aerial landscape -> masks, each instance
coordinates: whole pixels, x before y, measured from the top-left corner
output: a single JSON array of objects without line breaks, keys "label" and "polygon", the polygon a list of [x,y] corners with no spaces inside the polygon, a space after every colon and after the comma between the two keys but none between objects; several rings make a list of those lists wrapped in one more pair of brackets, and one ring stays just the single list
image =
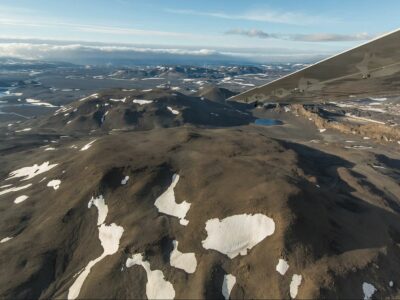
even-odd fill
[{"label": "aerial landscape", "polygon": [[154,0],[145,3],[133,0],[93,1],[2,1],[0,9],[0,299],[400,299],[400,31],[395,20],[400,5],[393,0],[385,8],[373,1],[347,3],[305,1],[303,5],[289,1],[229,1],[196,3]]}]

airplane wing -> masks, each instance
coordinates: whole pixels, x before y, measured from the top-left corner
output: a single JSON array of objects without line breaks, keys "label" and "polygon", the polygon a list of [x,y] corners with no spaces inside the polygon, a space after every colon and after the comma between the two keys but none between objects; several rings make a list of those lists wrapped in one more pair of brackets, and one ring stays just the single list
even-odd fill
[{"label": "airplane wing", "polygon": [[361,45],[336,55],[259,87],[251,89],[228,99],[235,101],[248,103],[279,102],[321,102],[329,100],[345,99],[350,97],[375,96],[386,96],[400,92],[400,29],[392,32]]}]

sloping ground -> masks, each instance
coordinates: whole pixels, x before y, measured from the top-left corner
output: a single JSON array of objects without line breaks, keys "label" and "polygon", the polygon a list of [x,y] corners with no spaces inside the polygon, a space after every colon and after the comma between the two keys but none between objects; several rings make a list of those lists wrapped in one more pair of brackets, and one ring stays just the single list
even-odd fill
[{"label": "sloping ground", "polygon": [[202,129],[185,126],[133,132],[116,132],[111,135],[98,135],[81,139],[60,139],[55,150],[16,144],[13,151],[3,151],[0,160],[0,296],[7,298],[191,298],[308,298],[399,298],[400,294],[398,279],[400,275],[400,209],[399,202],[400,188],[392,177],[377,178],[364,172],[363,168],[343,158],[301,145],[269,138],[258,126],[215,129]]},{"label": "sloping ground", "polygon": [[213,86],[203,88],[196,93],[199,97],[203,97],[206,99],[217,102],[222,103],[223,103],[229,98],[237,94],[225,88],[221,88]]},{"label": "sloping ground", "polygon": [[[286,107],[288,110],[297,115],[304,117],[315,123],[316,126],[321,130],[334,129],[342,133],[355,135],[356,134],[369,139],[374,139],[375,141],[382,142],[400,143],[400,128],[382,122],[375,121],[369,118],[349,118],[352,120],[367,120],[367,122],[363,122],[363,124],[359,124],[352,122],[342,120],[346,116],[345,114],[339,115],[334,115],[336,118],[330,118],[326,115],[329,111],[319,109],[312,106],[307,106],[299,104],[294,104]],[[389,115],[384,115],[388,118],[392,117]]]},{"label": "sloping ground", "polygon": [[47,131],[51,131],[59,133],[72,133],[98,131],[106,132],[114,130],[150,130],[156,128],[176,127],[188,124],[203,126],[225,127],[242,125],[251,123],[254,119],[251,115],[244,110],[239,110],[228,105],[211,101],[203,98],[187,96],[170,90],[156,89],[152,90],[115,90],[94,94],[61,108],[51,117],[39,119],[35,122],[27,123],[20,127],[16,126],[7,129],[14,131],[24,130],[27,126]]}]

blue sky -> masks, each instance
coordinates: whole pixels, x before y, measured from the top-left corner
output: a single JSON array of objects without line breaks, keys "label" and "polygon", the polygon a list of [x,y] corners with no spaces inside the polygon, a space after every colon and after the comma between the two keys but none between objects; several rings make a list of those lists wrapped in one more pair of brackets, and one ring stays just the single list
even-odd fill
[{"label": "blue sky", "polygon": [[123,0],[0,0],[0,38],[27,39],[39,39],[99,42],[110,44],[123,43],[154,47],[168,47],[196,49],[223,49],[224,53],[241,52],[247,55],[254,53],[287,53],[291,55],[296,53],[329,54],[357,45],[372,37],[399,28],[400,1],[396,0],[377,1],[373,0],[334,1],[330,0],[257,0],[253,1],[237,0],[224,1],[212,0],[195,1],[187,0],[149,0],[145,1]]}]

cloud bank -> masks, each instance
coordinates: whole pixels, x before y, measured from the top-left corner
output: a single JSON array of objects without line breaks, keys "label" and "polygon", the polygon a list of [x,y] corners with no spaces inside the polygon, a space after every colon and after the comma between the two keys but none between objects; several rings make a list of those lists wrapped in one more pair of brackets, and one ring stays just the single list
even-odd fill
[{"label": "cloud bank", "polygon": [[259,38],[264,39],[276,39],[292,41],[307,42],[342,42],[365,41],[373,38],[376,36],[366,33],[361,33],[352,35],[336,34],[328,33],[306,34],[291,34],[269,33],[261,30],[253,29],[245,30],[247,29],[232,29],[224,33],[230,35],[238,35],[242,36]]},{"label": "cloud bank", "polygon": [[109,64],[118,65],[157,64],[197,64],[212,63],[216,64],[221,63],[250,63],[254,62],[258,63],[271,62],[311,62],[321,58],[320,53],[307,51],[298,51],[290,49],[262,48],[238,49],[230,49],[216,48],[212,49],[204,48],[163,47],[151,46],[141,46],[121,44],[112,45],[97,43],[42,40],[34,40],[28,39],[24,40],[0,38],[0,57],[10,57],[33,60],[54,61],[59,61],[80,64],[93,64],[100,65]]}]

